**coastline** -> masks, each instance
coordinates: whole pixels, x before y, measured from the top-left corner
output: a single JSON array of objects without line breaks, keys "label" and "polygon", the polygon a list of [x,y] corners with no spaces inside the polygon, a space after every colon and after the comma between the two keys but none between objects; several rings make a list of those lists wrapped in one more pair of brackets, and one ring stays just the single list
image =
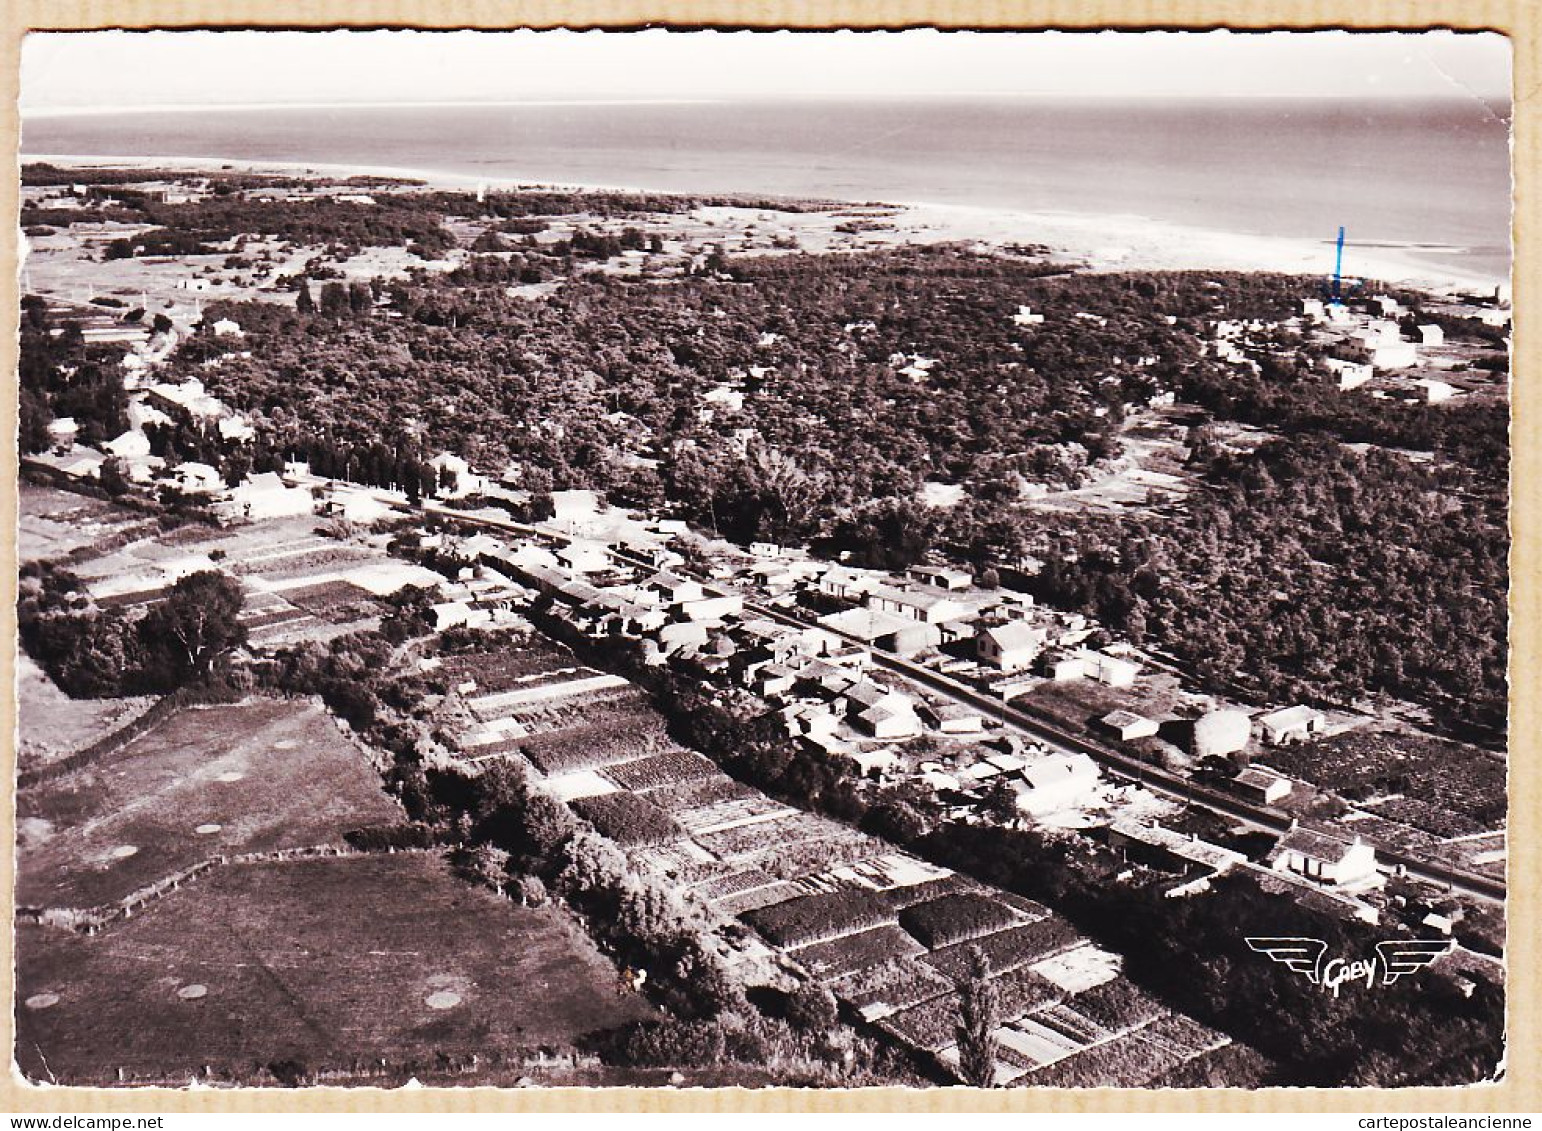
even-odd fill
[{"label": "coastline", "polygon": [[[1041,244],[1093,271],[1150,270],[1207,270],[1266,271],[1331,278],[1336,252],[1332,241],[1247,234],[1181,225],[1134,215],[1106,215],[1065,211],[1027,211],[919,201],[889,200],[881,204],[895,212],[884,219],[905,242],[976,241],[991,245]],[[538,179],[485,177],[420,168],[179,156],[120,157],[104,155],[22,153],[19,163],[47,163],[65,167],[100,167],[204,172],[224,170],[304,177],[329,176],[410,179],[432,189],[463,191],[483,186],[492,191],[537,188],[584,191],[652,193],[661,192],[632,185],[542,181]],[[1420,260],[1419,251],[1448,250],[1438,245],[1392,245],[1379,241],[1371,245],[1346,244],[1343,278],[1373,280],[1436,292],[1463,291],[1488,292],[1511,279]],[[871,202],[852,202],[853,207],[877,207]]]}]

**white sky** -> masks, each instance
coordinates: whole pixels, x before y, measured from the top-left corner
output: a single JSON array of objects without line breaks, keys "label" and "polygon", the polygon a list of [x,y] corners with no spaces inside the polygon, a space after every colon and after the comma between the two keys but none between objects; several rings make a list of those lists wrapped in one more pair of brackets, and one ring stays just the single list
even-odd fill
[{"label": "white sky", "polygon": [[136,32],[32,33],[23,44],[20,105],[25,112],[82,107],[264,103],[407,102],[633,98],[723,98],[789,94],[950,95],[976,93],[1087,96],[1252,96],[1285,95],[1508,98],[1511,73],[1509,41],[1496,33],[1171,33],[1167,32],[1019,33],[940,32],[926,29],[896,33],[540,32]]}]

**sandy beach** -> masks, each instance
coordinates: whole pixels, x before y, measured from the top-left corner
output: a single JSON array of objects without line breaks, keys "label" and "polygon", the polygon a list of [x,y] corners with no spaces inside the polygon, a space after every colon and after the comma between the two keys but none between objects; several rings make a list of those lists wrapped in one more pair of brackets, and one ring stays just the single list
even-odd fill
[{"label": "sandy beach", "polygon": [[[873,220],[887,227],[863,234],[880,243],[980,242],[992,246],[1038,244],[1052,248],[1060,258],[1085,264],[1091,270],[1208,270],[1266,271],[1331,277],[1336,251],[1331,241],[1262,236],[1180,225],[1135,215],[1102,215],[1064,211],[1022,211],[894,199]],[[130,158],[74,154],[22,154],[21,164],[44,162],[57,165],[182,170],[197,173],[225,170],[295,176],[407,178],[441,190],[465,191],[483,187],[491,191],[537,188],[586,191],[657,192],[631,185],[539,181],[515,178],[492,179],[421,168],[297,162],[269,162],[208,157],[160,156]],[[1509,279],[1420,260],[1417,248],[1386,245],[1363,247],[1350,242],[1345,247],[1343,274],[1346,281],[1365,279],[1435,291],[1489,291]],[[784,217],[788,226],[797,227],[797,214]]]}]

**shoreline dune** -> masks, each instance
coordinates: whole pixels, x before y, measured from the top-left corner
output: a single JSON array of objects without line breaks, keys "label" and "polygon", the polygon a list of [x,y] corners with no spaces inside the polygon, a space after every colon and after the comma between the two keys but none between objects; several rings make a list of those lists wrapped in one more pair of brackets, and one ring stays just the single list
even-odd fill
[{"label": "shoreline dune", "polygon": [[[1104,215],[1066,211],[1028,211],[891,199],[880,206],[895,211],[883,220],[912,242],[964,241],[991,244],[1041,244],[1096,271],[1139,270],[1212,270],[1267,271],[1331,278],[1336,251],[1331,241],[1288,237],[1273,237],[1186,226],[1135,215]],[[66,167],[147,168],[195,172],[226,170],[296,176],[359,176],[416,180],[431,188],[462,191],[483,186],[492,191],[532,188],[681,195],[629,185],[542,181],[524,178],[495,178],[419,168],[181,156],[126,157],[72,154],[21,154],[20,164],[49,163]],[[1350,241],[1345,246],[1344,281],[1363,279],[1430,290],[1487,292],[1511,280],[1488,273],[1419,260],[1419,252],[1460,252],[1440,245],[1394,245],[1381,241],[1360,245]],[[853,207],[880,207],[872,202],[852,202]]]}]

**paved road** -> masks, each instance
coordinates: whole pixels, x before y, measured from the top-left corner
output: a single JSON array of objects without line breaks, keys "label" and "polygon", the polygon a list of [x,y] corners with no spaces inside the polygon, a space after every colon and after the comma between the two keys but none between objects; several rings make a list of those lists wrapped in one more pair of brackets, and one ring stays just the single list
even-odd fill
[{"label": "paved road", "polygon": [[[1146,788],[1268,832],[1281,833],[1290,826],[1290,818],[1280,812],[1195,783],[1189,779],[1064,730],[938,672],[869,646],[866,642],[770,606],[747,600],[744,608],[764,617],[795,628],[813,628],[834,634],[867,650],[875,663],[900,676],[1009,723],[1024,734],[1063,752],[1079,752],[1141,783]],[[1453,890],[1490,901],[1503,902],[1506,894],[1505,881],[1408,854],[1396,848],[1376,843],[1377,855],[1385,862],[1403,866],[1411,876],[1451,886]],[[423,511],[478,526],[558,541],[572,540],[567,534],[539,526],[475,516],[427,503]],[[646,560],[620,550],[610,550],[611,556],[630,565],[653,568]],[[712,583],[711,579],[697,577],[707,591],[717,596],[743,595]]]}]

